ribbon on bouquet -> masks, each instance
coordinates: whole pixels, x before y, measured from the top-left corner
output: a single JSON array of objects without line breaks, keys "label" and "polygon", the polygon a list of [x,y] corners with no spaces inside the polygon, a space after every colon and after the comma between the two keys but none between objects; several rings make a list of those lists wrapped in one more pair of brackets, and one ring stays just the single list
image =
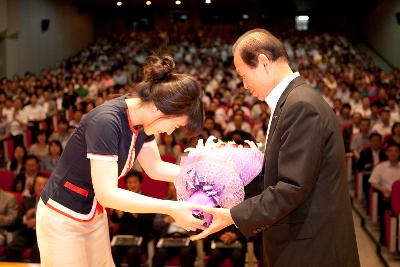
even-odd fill
[{"label": "ribbon on bouquet", "polygon": [[221,206],[220,195],[220,194],[223,189],[224,188],[219,188],[217,187],[213,184],[207,182],[205,177],[201,176],[198,175],[196,170],[193,168],[186,173],[188,174],[190,178],[187,182],[187,189],[192,191],[193,193],[197,191],[201,191],[203,192],[214,201],[216,206],[219,207]]},{"label": "ribbon on bouquet", "polygon": [[[219,188],[213,184],[209,183],[205,177],[199,176],[194,167],[187,172],[189,178],[186,183],[187,189],[188,190],[192,191],[192,194],[188,200],[194,203],[214,207],[221,207],[220,195],[221,191],[222,193],[223,188]],[[208,227],[212,220],[212,215],[202,211],[203,210],[193,210],[192,215],[195,217],[204,221],[204,226]]]}]

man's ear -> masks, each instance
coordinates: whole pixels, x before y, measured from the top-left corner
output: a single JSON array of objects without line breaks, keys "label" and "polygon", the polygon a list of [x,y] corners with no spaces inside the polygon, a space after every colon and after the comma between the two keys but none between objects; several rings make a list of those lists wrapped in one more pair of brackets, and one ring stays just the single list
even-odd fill
[{"label": "man's ear", "polygon": [[268,58],[265,54],[259,54],[258,57],[258,63],[262,65],[265,69],[268,68],[269,64],[270,64],[270,60]]}]

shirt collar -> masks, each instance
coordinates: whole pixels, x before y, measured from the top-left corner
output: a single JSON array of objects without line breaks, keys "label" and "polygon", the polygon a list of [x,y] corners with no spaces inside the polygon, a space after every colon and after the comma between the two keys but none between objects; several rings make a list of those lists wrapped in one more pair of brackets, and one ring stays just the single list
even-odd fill
[{"label": "shirt collar", "polygon": [[300,76],[299,72],[296,72],[291,74],[284,79],[274,88],[272,90],[269,95],[265,98],[265,100],[272,111],[274,111],[279,100],[284,91],[292,80],[293,80],[297,77]]}]

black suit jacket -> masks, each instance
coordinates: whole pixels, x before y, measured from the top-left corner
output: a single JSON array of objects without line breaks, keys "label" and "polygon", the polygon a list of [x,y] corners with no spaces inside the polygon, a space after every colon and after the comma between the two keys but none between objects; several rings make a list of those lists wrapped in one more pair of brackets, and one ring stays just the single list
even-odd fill
[{"label": "black suit jacket", "polygon": [[[357,170],[361,172],[364,171],[372,171],[373,167],[374,167],[373,156],[372,148],[368,147],[368,148],[363,149],[360,154],[360,158],[357,163]],[[379,162],[385,161],[387,158],[385,153],[383,149],[382,148],[379,152]]]},{"label": "black suit jacket", "polygon": [[347,183],[345,177],[345,157],[343,140],[335,114],[325,101],[299,76],[289,84],[280,98],[273,115],[268,139],[263,172],[263,193],[246,200],[230,210],[233,220],[244,235],[248,237],[262,231],[263,239],[263,266],[286,267],[290,266],[301,267],[360,267],[356,243]]}]

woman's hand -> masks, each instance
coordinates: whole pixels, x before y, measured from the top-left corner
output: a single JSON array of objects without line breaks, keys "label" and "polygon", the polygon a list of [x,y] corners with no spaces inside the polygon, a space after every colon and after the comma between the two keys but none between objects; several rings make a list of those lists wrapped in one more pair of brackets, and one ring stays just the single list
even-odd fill
[{"label": "woman's hand", "polygon": [[198,229],[204,230],[205,228],[204,223],[202,220],[195,218],[192,214],[193,210],[200,209],[200,206],[188,202],[174,201],[170,201],[170,210],[171,208],[170,214],[178,225],[187,231],[195,231]]},{"label": "woman's hand", "polygon": [[213,218],[212,222],[209,227],[200,233],[189,238],[193,241],[201,239],[206,237],[209,235],[219,231],[228,226],[234,224],[234,222],[231,216],[230,211],[229,209],[223,208],[214,208],[206,206],[201,206],[201,208],[200,209],[207,213],[212,214]]}]

